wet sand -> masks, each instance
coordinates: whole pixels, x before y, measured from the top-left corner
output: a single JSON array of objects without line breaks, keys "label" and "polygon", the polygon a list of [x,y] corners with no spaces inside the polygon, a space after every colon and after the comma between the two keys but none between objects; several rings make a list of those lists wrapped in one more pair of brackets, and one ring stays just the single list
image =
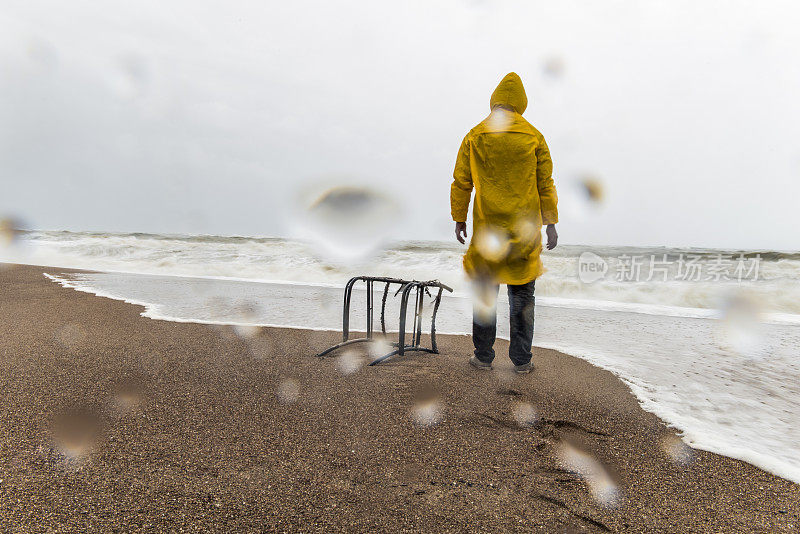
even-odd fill
[{"label": "wet sand", "polygon": [[323,531],[728,532],[797,532],[800,528],[800,487],[745,463],[710,453],[684,450],[660,419],[643,411],[625,385],[614,376],[579,359],[544,349],[535,350],[536,372],[527,376],[511,375],[504,342],[499,342],[495,372],[482,372],[468,368],[469,337],[440,337],[441,355],[415,354],[346,374],[360,359],[316,358],[312,355],[339,340],[336,333],[278,329],[238,332],[226,327],[156,321],[140,317],[141,307],[65,289],[41,276],[43,271],[57,274],[64,269],[17,266],[0,271],[0,531]]}]

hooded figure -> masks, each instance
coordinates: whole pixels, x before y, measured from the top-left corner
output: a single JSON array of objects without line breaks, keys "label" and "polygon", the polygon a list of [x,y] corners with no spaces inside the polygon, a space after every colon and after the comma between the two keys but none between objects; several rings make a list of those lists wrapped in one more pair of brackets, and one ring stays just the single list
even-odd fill
[{"label": "hooded figure", "polygon": [[541,251],[541,226],[558,222],[556,190],[552,178],[552,163],[547,145],[542,134],[521,116],[527,107],[527,97],[520,77],[513,72],[506,75],[491,95],[489,116],[469,132],[463,140],[457,158],[451,190],[451,215],[455,222],[466,222],[473,186],[475,190],[472,239],[463,260],[464,268],[470,278],[511,285],[527,284],[542,274]]}]

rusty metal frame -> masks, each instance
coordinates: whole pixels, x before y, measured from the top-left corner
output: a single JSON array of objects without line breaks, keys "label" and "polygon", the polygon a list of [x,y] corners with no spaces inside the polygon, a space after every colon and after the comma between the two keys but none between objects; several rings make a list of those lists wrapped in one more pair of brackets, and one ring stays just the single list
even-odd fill
[{"label": "rusty metal frame", "polygon": [[[385,315],[387,298],[391,284],[399,285],[395,295],[401,294],[398,341],[390,344],[397,348],[389,353],[373,360],[369,365],[375,365],[393,356],[415,351],[438,354],[435,325],[436,318],[444,289],[452,293],[452,289],[437,280],[421,281],[382,277],[357,276],[350,279],[344,289],[342,331],[343,341],[318,354],[318,358],[340,348],[353,344],[374,341],[373,333],[374,291],[375,284],[385,283],[382,297],[380,322],[382,335],[386,336]],[[367,290],[366,303],[366,337],[350,339],[350,311],[353,286],[360,281],[365,281]],[[422,312],[426,293],[434,299],[430,333],[431,339],[431,348],[421,346],[422,330]],[[409,300],[413,291],[415,293],[413,327],[411,333],[411,343],[406,345],[406,323]],[[432,296],[430,289],[436,290],[436,297]]]}]

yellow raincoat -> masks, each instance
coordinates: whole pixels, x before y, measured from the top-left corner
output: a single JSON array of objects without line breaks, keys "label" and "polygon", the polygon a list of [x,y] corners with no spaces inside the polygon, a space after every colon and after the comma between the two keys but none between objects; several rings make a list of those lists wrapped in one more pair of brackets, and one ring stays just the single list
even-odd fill
[{"label": "yellow raincoat", "polygon": [[527,106],[527,99],[521,79],[516,73],[508,73],[492,94],[490,101],[491,114],[467,134],[462,143],[457,158],[451,190],[451,211],[454,222],[466,222],[473,186],[475,190],[472,238],[463,262],[467,274],[472,278],[491,279],[494,283],[523,284],[535,279],[542,274],[541,251],[541,228],[543,224],[554,224],[558,221],[556,192],[552,177],[552,163],[547,145],[542,134],[521,116]]}]

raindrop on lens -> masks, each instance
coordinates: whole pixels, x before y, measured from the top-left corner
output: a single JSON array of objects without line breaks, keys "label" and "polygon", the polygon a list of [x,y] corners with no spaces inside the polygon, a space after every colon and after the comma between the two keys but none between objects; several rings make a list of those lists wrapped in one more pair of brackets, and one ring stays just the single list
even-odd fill
[{"label": "raindrop on lens", "polygon": [[491,262],[498,262],[504,259],[508,253],[510,245],[508,234],[502,230],[486,227],[484,228],[479,228],[476,232],[474,244],[477,251],[481,257]]},{"label": "raindrop on lens", "polygon": [[248,341],[252,358],[259,360],[264,360],[270,358],[272,348],[271,343],[267,337],[263,336],[252,336]]},{"label": "raindrop on lens", "polygon": [[694,455],[692,449],[677,436],[673,435],[668,435],[661,439],[660,444],[663,451],[675,464],[686,465],[692,461]]},{"label": "raindrop on lens", "polygon": [[12,218],[0,219],[0,247],[8,247],[14,244],[17,239],[20,232],[20,222]]},{"label": "raindrop on lens", "polygon": [[67,324],[56,332],[56,338],[59,343],[69,350],[73,350],[82,345],[85,341],[87,336],[85,330],[80,325],[74,324]]},{"label": "raindrop on lens", "polygon": [[28,56],[31,60],[33,62],[41,67],[49,70],[55,68],[58,64],[58,56],[55,48],[50,42],[40,39],[35,39],[30,42],[28,48]]},{"label": "raindrop on lens", "polygon": [[618,503],[619,497],[619,489],[600,462],[589,454],[567,443],[561,443],[556,452],[562,467],[577,474],[586,482],[593,499],[603,506],[612,507]]},{"label": "raindrop on lens", "polygon": [[389,232],[396,223],[400,210],[393,199],[368,188],[356,186],[342,186],[329,189],[312,201],[303,214],[303,218],[300,222],[300,230],[317,244],[316,252],[320,252],[326,259],[335,262],[350,262],[365,259],[376,252],[388,236]]},{"label": "raindrop on lens", "polygon": [[518,425],[522,427],[530,427],[535,425],[537,417],[535,409],[530,403],[524,402],[519,402],[514,404],[512,411],[513,416]]},{"label": "raindrop on lens", "polygon": [[230,312],[230,304],[228,299],[222,296],[215,295],[206,299],[204,305],[209,311],[211,316],[225,315],[226,317]]},{"label": "raindrop on lens", "polygon": [[758,302],[750,296],[744,293],[737,292],[730,295],[726,298],[721,307],[721,319],[718,324],[717,332],[718,344],[722,347],[742,356],[752,358],[761,357],[765,344],[762,319],[762,311]]},{"label": "raindrop on lens", "polygon": [[364,362],[361,356],[352,351],[346,351],[337,357],[336,364],[337,367],[340,372],[345,375],[349,375],[358,371],[362,366]]},{"label": "raindrop on lens", "polygon": [[492,324],[496,319],[496,311],[497,291],[494,285],[487,280],[474,280],[469,285],[472,295],[473,311],[473,315],[475,319],[479,324],[488,325]]},{"label": "raindrop on lens", "polygon": [[559,187],[559,208],[563,205],[564,211],[574,218],[583,219],[597,210],[602,206],[605,196],[605,188],[602,181],[597,177],[590,175],[582,175],[575,178],[564,181]]},{"label": "raindrop on lens", "polygon": [[[253,322],[257,321],[260,313],[260,309],[258,305],[252,302],[244,302],[236,307],[237,319],[243,322]],[[250,324],[246,324],[242,325],[236,325],[232,327],[237,336],[244,339],[249,339],[255,337],[260,333],[261,329],[259,326]]]},{"label": "raindrop on lens", "polygon": [[141,403],[144,391],[144,380],[140,377],[126,377],[115,384],[114,400],[117,408],[123,411],[130,411],[138,407]]},{"label": "raindrop on lens", "polygon": [[513,123],[514,117],[513,112],[496,106],[491,112],[487,120],[488,127],[493,131],[504,131]]},{"label": "raindrop on lens", "polygon": [[534,241],[539,235],[540,228],[532,218],[520,217],[514,226],[515,233],[520,242],[525,243]]},{"label": "raindrop on lens", "polygon": [[53,425],[53,437],[59,451],[70,460],[77,460],[83,458],[94,448],[100,433],[100,419],[97,413],[91,410],[82,408],[66,411],[56,418]]},{"label": "raindrop on lens", "polygon": [[544,63],[542,69],[545,75],[554,78],[559,78],[563,75],[565,68],[565,61],[559,56],[550,56]]},{"label": "raindrop on lens", "polygon": [[260,308],[258,304],[250,301],[247,301],[240,304],[236,307],[236,312],[240,318],[244,321],[248,322],[252,322],[256,320],[259,316],[260,312]]},{"label": "raindrop on lens", "polygon": [[249,339],[257,336],[261,332],[261,327],[252,325],[234,325],[233,330],[238,337],[245,339]]},{"label": "raindrop on lens", "polygon": [[442,409],[439,401],[435,399],[430,399],[432,400],[422,401],[417,403],[412,410],[411,415],[414,424],[422,428],[432,427],[438,424],[442,419]]},{"label": "raindrop on lens", "polygon": [[298,399],[300,394],[300,385],[295,379],[285,379],[280,381],[277,388],[276,394],[280,402],[287,405],[295,403]]},{"label": "raindrop on lens", "polygon": [[587,199],[591,202],[596,203],[600,203],[603,201],[605,193],[604,187],[601,181],[594,177],[583,177],[582,183]]},{"label": "raindrop on lens", "polygon": [[384,338],[377,338],[368,344],[368,350],[370,359],[374,361],[374,360],[386,355],[393,351],[394,347]]},{"label": "raindrop on lens", "polygon": [[148,79],[147,67],[143,59],[136,55],[127,55],[117,58],[116,68],[108,72],[110,75],[107,80],[111,89],[116,93],[118,97],[125,99],[134,99],[143,96],[146,91]]}]

